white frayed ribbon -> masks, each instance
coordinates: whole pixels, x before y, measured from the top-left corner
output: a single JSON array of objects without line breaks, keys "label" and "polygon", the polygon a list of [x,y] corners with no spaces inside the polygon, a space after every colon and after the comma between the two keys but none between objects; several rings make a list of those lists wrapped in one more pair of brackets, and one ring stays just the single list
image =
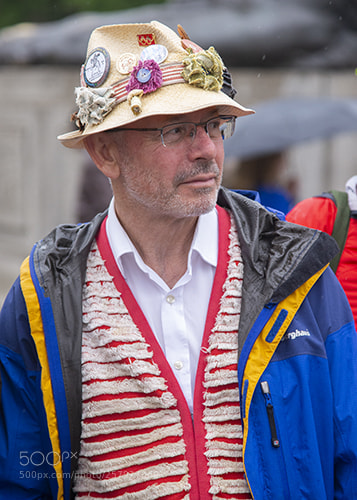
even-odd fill
[{"label": "white frayed ribbon", "polygon": [[79,109],[77,116],[77,118],[83,126],[92,125],[96,125],[102,122],[107,114],[111,111],[116,104],[116,100],[113,96],[113,88],[106,88],[90,89],[86,87],[75,87],[76,103]]}]

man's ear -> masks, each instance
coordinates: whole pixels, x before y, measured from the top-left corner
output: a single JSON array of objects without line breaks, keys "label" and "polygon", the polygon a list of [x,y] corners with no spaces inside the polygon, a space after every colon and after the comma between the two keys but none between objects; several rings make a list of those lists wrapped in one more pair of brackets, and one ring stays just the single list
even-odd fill
[{"label": "man's ear", "polygon": [[118,149],[111,135],[104,132],[87,136],[84,140],[85,146],[89,154],[99,170],[108,178],[113,179],[119,177],[120,173]]}]

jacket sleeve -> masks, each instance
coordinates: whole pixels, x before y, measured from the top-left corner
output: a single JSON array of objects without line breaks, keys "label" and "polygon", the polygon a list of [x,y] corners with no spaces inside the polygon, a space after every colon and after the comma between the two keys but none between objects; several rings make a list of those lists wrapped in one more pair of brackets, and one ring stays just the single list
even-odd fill
[{"label": "jacket sleeve", "polygon": [[20,500],[57,498],[56,492],[50,489],[54,487],[48,479],[53,472],[48,459],[51,448],[44,416],[41,387],[41,370],[36,351],[31,335],[26,307],[20,284],[19,278],[14,284],[5,301],[0,314],[0,375],[2,383],[0,405],[0,497]]},{"label": "jacket sleeve", "polygon": [[[357,499],[357,336],[351,310],[342,287],[332,271],[328,267],[320,281],[322,285],[314,295],[310,302],[313,308],[317,313],[317,319],[322,330],[326,333],[325,346],[331,387],[333,410],[334,442],[334,499]],[[323,302],[325,310],[321,309]],[[321,414],[319,418],[325,418]]]},{"label": "jacket sleeve", "polygon": [[353,321],[339,330],[329,335],[326,341],[326,349],[331,377],[332,389],[334,400],[335,464],[335,486],[334,499],[357,499],[357,345],[356,334]]}]

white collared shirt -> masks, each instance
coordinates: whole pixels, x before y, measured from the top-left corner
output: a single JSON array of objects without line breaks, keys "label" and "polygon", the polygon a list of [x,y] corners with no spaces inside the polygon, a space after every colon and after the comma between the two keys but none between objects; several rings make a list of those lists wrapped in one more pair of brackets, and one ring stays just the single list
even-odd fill
[{"label": "white collared shirt", "polygon": [[180,385],[192,414],[193,408],[193,396],[196,372],[209,302],[218,258],[218,215],[215,209],[210,212],[199,217],[188,258],[186,273],[182,276],[171,290],[159,275],[145,264],[115,214],[113,199],[109,207],[106,229],[110,247],[120,271],[125,279],[156,337]]}]

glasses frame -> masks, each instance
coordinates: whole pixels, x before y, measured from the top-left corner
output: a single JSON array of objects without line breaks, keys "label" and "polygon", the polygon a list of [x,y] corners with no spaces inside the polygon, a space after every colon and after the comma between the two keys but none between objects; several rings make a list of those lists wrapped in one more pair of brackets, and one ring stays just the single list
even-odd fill
[{"label": "glasses frame", "polygon": [[[229,138],[233,135],[235,127],[236,116],[230,115],[221,115],[214,117],[212,117],[206,121],[201,122],[197,123],[193,122],[177,122],[170,124],[164,126],[160,128],[138,128],[120,127],[112,129],[107,130],[107,132],[115,132],[128,130],[129,131],[147,132],[154,131],[160,131],[161,140],[163,147],[169,147],[177,145],[181,143],[187,136],[174,143],[167,145],[164,140],[164,129],[171,128],[180,125],[194,125],[193,134],[191,138],[191,142],[193,142],[196,136],[197,131],[197,127],[203,127],[207,135],[212,139],[209,133],[208,128],[208,124],[212,121],[219,119],[224,121],[225,119],[227,123],[232,123],[233,130]],[[220,130],[223,141],[225,139],[224,134],[224,130]]]}]

